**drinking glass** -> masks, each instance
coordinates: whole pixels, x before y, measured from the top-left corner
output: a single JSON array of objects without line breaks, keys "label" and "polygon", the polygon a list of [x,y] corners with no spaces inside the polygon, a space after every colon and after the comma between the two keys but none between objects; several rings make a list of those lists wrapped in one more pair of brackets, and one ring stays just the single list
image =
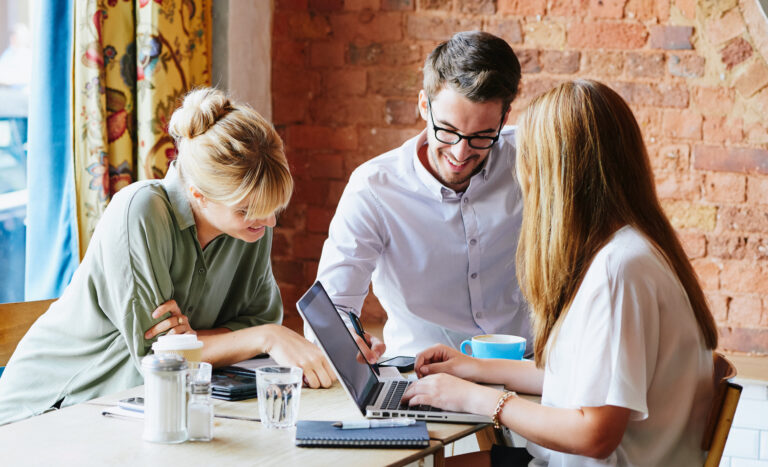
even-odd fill
[{"label": "drinking glass", "polygon": [[265,367],[256,369],[258,406],[262,424],[268,429],[283,429],[295,426],[298,416],[300,396],[302,381],[302,369],[295,367],[274,366],[276,367]]}]

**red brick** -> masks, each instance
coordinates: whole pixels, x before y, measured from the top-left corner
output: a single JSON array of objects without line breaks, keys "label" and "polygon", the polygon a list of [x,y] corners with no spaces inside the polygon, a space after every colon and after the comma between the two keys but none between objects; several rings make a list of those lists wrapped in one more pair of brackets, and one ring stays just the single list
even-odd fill
[{"label": "red brick", "polygon": [[768,328],[751,328],[729,327],[720,327],[718,330],[720,335],[718,348],[727,351],[743,352],[763,354],[768,354]]},{"label": "red brick", "polygon": [[415,0],[381,0],[381,9],[385,11],[413,11],[415,6]]},{"label": "red brick", "polygon": [[768,237],[761,237],[753,235],[749,237],[747,244],[747,249],[744,258],[752,261],[758,261],[765,265],[765,259],[768,259]]},{"label": "red brick", "polygon": [[719,278],[720,268],[717,262],[705,258],[692,260],[691,262],[698,277],[702,289],[710,291],[714,291],[719,289]]},{"label": "red brick", "polygon": [[730,299],[727,295],[715,293],[707,293],[706,295],[710,310],[717,323],[724,323],[727,319],[727,310]]},{"label": "red brick", "polygon": [[332,71],[325,73],[323,79],[325,91],[330,95],[363,95],[366,91],[366,83],[367,75],[365,70],[355,69],[342,69],[338,71]]},{"label": "red brick", "polygon": [[560,74],[571,74],[579,71],[580,58],[581,54],[577,51],[565,51],[543,50],[539,56],[539,60],[544,71],[549,73]]},{"label": "red brick", "polygon": [[384,102],[382,98],[360,97],[352,97],[341,99],[329,97],[315,100],[310,104],[310,114],[315,121],[338,125],[380,124],[385,117]]},{"label": "red brick", "polygon": [[387,96],[416,96],[422,87],[422,76],[420,70],[412,68],[388,69],[382,69],[368,72],[368,78],[370,90],[378,95]]},{"label": "red brick", "polygon": [[666,107],[687,108],[689,99],[688,88],[681,85],[661,83],[657,85],[649,83],[629,82],[614,82],[609,85],[615,90],[626,100],[631,104],[636,105],[659,107]]},{"label": "red brick", "polygon": [[723,262],[723,268],[720,275],[721,283],[721,287],[724,291],[728,291],[736,293],[755,293],[768,294],[768,271],[761,270],[760,264],[751,261],[731,260],[727,260]]},{"label": "red brick", "polygon": [[331,11],[337,11],[342,9],[343,7],[344,0],[309,0],[308,8],[312,11],[320,11],[324,12]]},{"label": "red brick", "polygon": [[374,323],[381,324],[387,322],[387,315],[380,303],[373,293],[370,293],[366,296],[363,307],[364,313],[364,318],[361,318],[364,323]]},{"label": "red brick", "polygon": [[589,16],[600,18],[604,18],[621,19],[624,15],[624,7],[628,0],[590,0],[589,9]]},{"label": "red brick", "polygon": [[496,9],[495,0],[475,0],[466,2],[462,1],[456,3],[456,6],[460,14],[466,14],[477,15],[486,14],[491,15],[495,13]]},{"label": "red brick", "polygon": [[275,41],[273,44],[273,62],[281,64],[304,66],[306,63],[307,49],[307,45],[305,41]]},{"label": "red brick", "polygon": [[626,57],[626,63],[625,68],[628,75],[634,78],[659,78],[663,77],[665,73],[664,58],[664,53],[627,52]]},{"label": "red brick", "polygon": [[717,214],[717,207],[702,205],[699,203],[693,203],[686,201],[674,201],[662,200],[661,204],[664,211],[668,217],[671,224],[677,229],[690,229],[708,232],[712,232],[716,228]]},{"label": "red brick", "polygon": [[299,68],[280,66],[280,67],[275,66],[272,72],[272,92],[276,95],[285,95],[302,96],[306,98],[319,90],[320,77],[317,73],[308,71],[304,68]]},{"label": "red brick", "polygon": [[649,42],[650,48],[656,49],[675,50],[682,50],[693,49],[690,39],[693,33],[693,28],[689,26],[674,26],[656,25],[650,27],[650,37]]},{"label": "red brick", "polygon": [[[768,114],[768,87],[765,87],[750,98],[747,102],[747,106],[760,115],[764,115]],[[765,129],[766,125],[762,122],[760,122]]]},{"label": "red brick", "polygon": [[[327,201],[331,180],[327,179],[316,179],[312,179],[297,181],[296,188],[292,201],[293,202],[317,206],[328,206]],[[313,156],[309,162],[310,167],[314,167],[318,162],[317,156]],[[311,174],[312,178],[320,175],[313,171]]]},{"label": "red brick", "polygon": [[379,128],[373,128],[369,129],[361,129],[358,136],[360,143],[360,150],[357,152],[363,157],[369,158],[383,153],[400,146],[404,142],[410,138],[418,134],[419,130],[409,129]]},{"label": "red brick", "polygon": [[[744,130],[746,137],[747,142],[754,144],[768,144],[768,129],[761,122],[757,122],[748,125]],[[765,90],[758,94],[765,93],[768,97],[768,90]]]},{"label": "red brick", "polygon": [[537,73],[541,71],[541,67],[539,64],[538,58],[539,50],[535,49],[519,49],[515,51],[521,66],[521,70],[523,74]]},{"label": "red brick", "polygon": [[502,14],[507,14],[519,16],[529,16],[544,15],[546,8],[546,0],[498,0],[498,12]]},{"label": "red brick", "polygon": [[705,37],[714,45],[719,45],[740,35],[746,30],[746,26],[740,13],[737,8],[733,8],[721,16],[710,20],[707,24],[707,33]]},{"label": "red brick", "polygon": [[727,115],[732,109],[734,102],[734,94],[732,89],[724,87],[693,87],[693,101],[695,106],[705,115]]},{"label": "red brick", "polygon": [[299,234],[293,236],[292,245],[295,257],[301,259],[311,259],[315,260],[319,259],[326,236],[319,234]]},{"label": "red brick", "polygon": [[729,173],[724,173],[715,172],[706,174],[706,183],[704,186],[704,197],[706,200],[718,203],[739,204],[745,202],[746,192],[746,179],[744,175],[740,175]]},{"label": "red brick", "polygon": [[584,64],[581,71],[589,74],[610,77],[618,76],[622,73],[624,62],[624,58],[622,52],[602,51],[587,51],[582,54],[584,57]]},{"label": "red brick", "polygon": [[319,148],[337,150],[352,150],[357,149],[357,136],[356,131],[352,128],[335,128],[322,126],[308,125],[294,125],[288,128],[288,134],[286,140],[286,145],[299,149],[314,149]]},{"label": "red brick", "polygon": [[667,109],[663,111],[663,127],[667,134],[676,139],[689,139],[700,140],[702,133],[702,116],[698,112],[690,110]]},{"label": "red brick", "polygon": [[697,0],[675,0],[675,4],[680,11],[686,18],[690,19],[694,19],[695,15]]},{"label": "red brick", "polygon": [[756,58],[738,72],[734,79],[734,85],[741,95],[745,97],[750,97],[758,91],[768,85],[768,67],[761,58]]},{"label": "red brick", "polygon": [[310,284],[317,276],[317,273],[319,261],[304,261],[304,277],[309,279]]},{"label": "red brick", "polygon": [[423,63],[424,56],[419,45],[410,43],[366,43],[354,42],[349,44],[349,51],[348,60],[350,64],[357,65],[373,65],[396,66]]},{"label": "red brick", "polygon": [[344,9],[352,11],[369,10],[379,10],[380,6],[380,0],[344,0]]},{"label": "red brick", "polygon": [[762,305],[760,297],[755,295],[735,295],[732,299],[729,304],[728,323],[734,325],[755,325],[761,323]]},{"label": "red brick", "polygon": [[284,95],[277,95],[273,95],[275,103],[272,116],[273,122],[276,125],[301,122],[306,119],[308,111],[309,102],[304,96]]},{"label": "red brick", "polygon": [[549,7],[548,16],[575,18],[580,18],[585,16],[585,14],[588,10],[590,0],[552,0]]},{"label": "red brick", "polygon": [[697,169],[731,172],[751,173],[768,174],[768,150],[756,148],[724,148],[715,146],[695,145],[693,152],[693,166]]},{"label": "red brick", "polygon": [[291,253],[291,244],[285,235],[283,230],[277,229],[274,231],[271,252],[272,258],[281,257],[289,257]]},{"label": "red brick", "polygon": [[531,75],[527,76],[524,73],[518,94],[512,105],[513,110],[519,110],[527,105],[532,98],[540,94],[549,90],[559,82],[558,80],[549,79]]},{"label": "red brick", "polygon": [[662,133],[662,129],[661,125],[662,119],[662,110],[650,107],[634,107],[633,112],[644,137],[646,140],[657,139]]},{"label": "red brick", "polygon": [[642,21],[654,20],[658,20],[663,24],[669,17],[669,8],[670,10],[669,0],[629,0],[624,10],[626,18],[633,19],[638,19]]},{"label": "red brick", "polygon": [[[690,232],[680,232],[678,235],[688,257],[690,259],[701,258],[707,254],[706,245],[706,238],[703,234]],[[708,260],[701,260],[693,265],[697,268],[696,264],[701,263],[701,267],[706,269],[712,262]]]},{"label": "red brick", "polygon": [[358,40],[383,42],[398,41],[402,39],[402,13],[394,12],[379,12],[375,13],[365,10],[357,13],[347,13],[335,15],[331,17],[331,22],[334,38],[344,41]]},{"label": "red brick", "polygon": [[290,10],[298,10],[303,11],[308,8],[308,0],[277,0],[275,3],[275,11]]},{"label": "red brick", "polygon": [[645,45],[648,34],[646,28],[641,24],[625,22],[621,23],[572,23],[568,31],[568,47],[576,49],[636,49],[641,48]]},{"label": "red brick", "polygon": [[686,78],[694,78],[703,76],[705,65],[705,59],[702,57],[694,53],[683,53],[670,54],[668,61],[668,70],[671,75]]},{"label": "red brick", "polygon": [[658,152],[658,156],[652,159],[653,169],[656,171],[687,171],[689,167],[690,155],[690,147],[686,144],[675,144],[673,145],[666,145],[660,148]]},{"label": "red brick", "polygon": [[655,175],[656,190],[659,197],[663,199],[684,200],[696,199],[700,191],[700,181],[698,177],[688,172],[663,172]]},{"label": "red brick", "polygon": [[344,65],[345,49],[344,44],[336,41],[330,42],[312,42],[310,49],[310,63],[312,67],[340,67]]},{"label": "red brick", "polygon": [[491,17],[484,23],[484,30],[501,38],[511,44],[521,43],[523,39],[521,27],[518,19],[506,18]]},{"label": "red brick", "polygon": [[273,32],[272,37],[291,37],[295,39],[321,39],[330,37],[332,32],[330,24],[327,17],[323,15],[311,14],[307,11],[301,12],[292,11],[288,12],[284,12],[276,11],[273,20]]},{"label": "red brick", "polygon": [[708,243],[708,256],[723,259],[745,259],[748,242],[748,238],[744,236],[734,235],[719,234],[710,237]]},{"label": "red brick", "polygon": [[743,140],[742,123],[741,119],[733,118],[729,120],[723,116],[708,116],[704,118],[703,127],[703,138],[705,142],[726,143],[738,143]]},{"label": "red brick", "polygon": [[747,176],[747,201],[751,204],[768,204],[768,177],[762,176]]},{"label": "red brick", "polygon": [[417,100],[392,99],[394,100],[387,100],[385,109],[386,114],[385,119],[386,123],[392,125],[411,125],[416,123],[420,119],[417,107]]},{"label": "red brick", "polygon": [[448,39],[457,32],[468,30],[480,29],[479,19],[462,18],[415,14],[407,17],[406,31],[409,38],[424,40],[430,40],[443,41]]},{"label": "red brick", "polygon": [[453,0],[417,0],[417,10],[442,11],[450,11],[452,8]]},{"label": "red brick", "polygon": [[330,222],[333,217],[335,210],[327,208],[313,207],[309,207],[307,210],[307,230],[312,233],[327,233]]},{"label": "red brick", "polygon": [[[279,214],[277,221],[278,228],[283,229],[290,229],[303,228],[305,221],[305,217],[306,207],[298,204],[289,204],[287,209]],[[292,167],[292,172],[296,177],[296,172]]]},{"label": "red brick", "polygon": [[299,278],[303,278],[303,263],[299,261],[293,261],[281,259],[273,259],[272,264],[272,269],[275,277],[279,282],[292,284]]},{"label": "red brick", "polygon": [[722,62],[726,65],[726,69],[729,70],[736,65],[745,61],[752,55],[753,51],[751,44],[739,36],[738,38],[732,40],[720,51]]},{"label": "red brick", "polygon": [[719,221],[724,229],[735,231],[749,232],[768,233],[768,208],[761,206],[752,206],[743,208],[726,206],[720,209],[720,217]]}]

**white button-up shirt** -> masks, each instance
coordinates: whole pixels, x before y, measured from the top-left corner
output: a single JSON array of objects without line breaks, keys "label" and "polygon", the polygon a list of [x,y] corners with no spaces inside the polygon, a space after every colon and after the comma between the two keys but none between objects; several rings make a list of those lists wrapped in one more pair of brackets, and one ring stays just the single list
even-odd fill
[{"label": "white button-up shirt", "polygon": [[492,149],[482,170],[473,176],[465,192],[457,193],[438,182],[419,161],[416,150],[426,142],[426,131],[407,141],[400,147],[364,163],[353,172],[338,205],[320,259],[318,277],[341,312],[352,311],[359,315],[370,284],[388,316],[383,332],[388,355],[413,355],[438,342],[457,348],[463,340],[479,334],[496,333],[520,335],[529,338],[527,352],[531,352],[527,306],[519,291],[515,270],[515,255],[522,217],[522,197],[514,174],[515,152],[514,127],[505,127],[498,142]]}]

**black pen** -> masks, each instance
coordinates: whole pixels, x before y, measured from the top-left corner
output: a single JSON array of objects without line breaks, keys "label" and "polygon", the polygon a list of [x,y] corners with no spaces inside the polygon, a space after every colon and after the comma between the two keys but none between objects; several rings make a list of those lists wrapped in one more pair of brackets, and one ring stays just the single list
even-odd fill
[{"label": "black pen", "polygon": [[[357,315],[350,311],[348,314],[353,327],[356,333],[372,351],[372,343],[366,340],[364,331],[361,323]],[[371,366],[378,377],[379,373],[378,363],[372,363]]]}]

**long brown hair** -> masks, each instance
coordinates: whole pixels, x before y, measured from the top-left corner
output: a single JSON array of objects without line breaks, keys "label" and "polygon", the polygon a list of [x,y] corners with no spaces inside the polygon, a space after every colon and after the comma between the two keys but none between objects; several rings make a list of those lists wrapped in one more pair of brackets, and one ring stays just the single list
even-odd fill
[{"label": "long brown hair", "polygon": [[626,102],[612,89],[597,81],[579,80],[564,83],[534,99],[521,116],[518,123],[517,174],[524,196],[524,213],[517,255],[518,278],[521,288],[531,307],[534,338],[534,353],[537,366],[543,367],[549,343],[572,301],[593,258],[617,229],[624,225],[633,226],[645,235],[665,258],[685,289],[707,347],[713,349],[717,346],[716,326],[694,271],[656,196],[650,164],[639,126]]}]

